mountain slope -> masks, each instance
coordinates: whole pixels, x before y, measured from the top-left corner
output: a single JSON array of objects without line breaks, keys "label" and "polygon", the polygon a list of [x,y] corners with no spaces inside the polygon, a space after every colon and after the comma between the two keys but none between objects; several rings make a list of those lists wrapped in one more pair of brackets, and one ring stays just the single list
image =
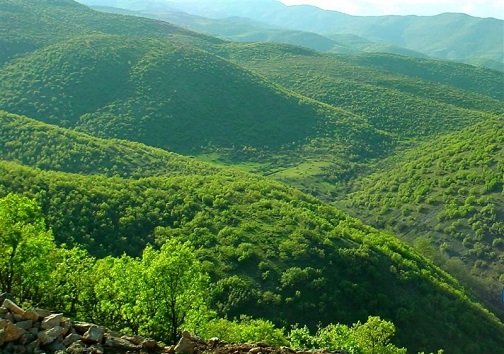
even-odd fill
[{"label": "mountain slope", "polygon": [[139,178],[143,177],[167,175],[171,176],[196,174],[203,175],[222,172],[222,168],[218,168],[159,149],[140,144],[122,140],[109,140],[97,138],[59,127],[42,123],[25,117],[15,115],[0,111],[0,159],[8,161],[12,161],[46,170],[86,174],[99,174],[111,177],[116,176]]},{"label": "mountain slope", "polygon": [[38,1],[16,0],[0,0],[0,44],[2,44],[2,51],[0,51],[0,65],[14,58],[44,47],[70,38],[77,35],[86,35],[100,33],[135,36],[144,35],[156,38],[171,38],[175,35],[182,39],[199,43],[207,41],[218,43],[217,39],[194,33],[161,21],[154,21],[138,17],[129,17],[110,14],[102,14],[72,0],[42,0]]},{"label": "mountain slope", "polygon": [[[386,43],[402,47],[438,58],[465,61],[477,61],[491,60],[500,63],[502,68],[504,61],[504,38],[502,34],[504,27],[504,21],[490,18],[484,19],[476,18],[461,14],[444,14],[429,17],[407,16],[385,16],[363,17],[352,16],[334,11],[327,11],[311,6],[286,6],[277,1],[272,0],[220,1],[169,1],[170,10],[178,9],[190,14],[218,19],[235,16],[247,18],[288,29],[312,32],[322,35],[343,34],[353,34],[378,43]],[[114,1],[110,6],[128,8],[129,2]],[[95,0],[84,0],[85,4],[98,5]],[[140,10],[137,5],[136,10]]]},{"label": "mountain slope", "polygon": [[213,303],[221,314],[233,317],[243,313],[272,319],[281,324],[306,323],[313,327],[318,323],[357,321],[373,313],[394,321],[398,328],[398,344],[417,350],[434,351],[441,347],[455,353],[472,351],[493,352],[502,345],[504,326],[496,319],[469,300],[460,286],[451,278],[392,236],[375,230],[335,209],[285,186],[259,178],[216,174],[207,176],[148,178],[137,180],[45,172],[0,161],[0,196],[8,192],[24,193],[36,197],[40,200],[49,225],[60,242],[79,242],[96,254],[129,252],[137,255],[147,242],[162,242],[166,237],[191,241],[214,280]]},{"label": "mountain slope", "polygon": [[192,47],[166,41],[106,35],[95,35],[76,38],[53,45],[6,64],[0,70],[0,104],[5,110],[103,137],[127,139],[185,154],[200,154],[207,150],[232,159],[236,156],[246,163],[257,162],[269,169],[300,164],[313,157],[315,148],[324,163],[346,164],[351,159],[364,159],[385,152],[392,143],[388,135],[371,126],[359,116],[303,97],[215,55]]},{"label": "mountain slope", "polygon": [[124,3],[109,1],[102,4],[125,6],[130,9],[139,9],[136,11],[104,6],[92,6],[95,10],[106,12],[138,16],[162,20],[186,28],[236,42],[261,42],[290,44],[304,47],[323,52],[342,53],[375,52],[391,53],[421,57],[426,55],[393,45],[375,43],[360,37],[341,35],[324,36],[314,33],[287,29],[240,17],[232,17],[221,19],[215,19],[187,14],[177,10],[172,10],[168,3],[161,4],[142,1]]},{"label": "mountain slope", "polygon": [[504,277],[504,268],[502,261],[504,254],[502,235],[504,228],[503,174],[504,170],[504,123],[501,117],[474,125],[458,133],[441,137],[397,157],[379,167],[377,172],[356,182],[343,205],[347,211],[378,227],[392,230],[410,242],[419,245],[423,251],[473,287],[498,309],[501,305],[500,294]]}]

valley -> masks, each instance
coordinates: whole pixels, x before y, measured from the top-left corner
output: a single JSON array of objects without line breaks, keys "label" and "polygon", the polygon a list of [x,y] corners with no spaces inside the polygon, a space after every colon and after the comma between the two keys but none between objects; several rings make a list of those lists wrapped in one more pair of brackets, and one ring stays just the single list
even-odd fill
[{"label": "valley", "polygon": [[[502,306],[504,208],[504,72],[493,68],[436,59],[405,43],[378,46],[354,34],[322,34],[306,22],[293,29],[281,15],[273,21],[266,12],[259,19],[248,6],[213,7],[215,11],[227,11],[224,19],[202,17],[211,1],[185,14],[155,2],[109,1],[103,13],[71,0],[0,0],[0,240],[3,249],[0,271],[1,292],[8,291],[28,305],[48,307],[81,320],[98,322],[115,330],[173,342],[182,328],[210,338],[224,327],[251,333],[262,325],[274,345],[325,346],[321,333],[332,333],[332,348],[365,353],[367,348],[357,335],[366,322],[394,329],[388,353],[444,351],[448,353],[495,352],[504,345],[504,312]],[[160,312],[150,318],[154,307],[165,308],[153,279],[175,273],[187,278],[177,265],[193,272],[183,316]],[[266,32],[277,39],[236,38],[246,25],[246,31]],[[264,0],[263,11],[286,10],[275,1]],[[16,237],[27,237],[18,246],[27,256],[16,258]],[[249,10],[251,20],[236,19],[232,27],[228,15],[241,16]],[[306,37],[327,47],[299,46]],[[337,324],[348,336],[346,340],[330,331]],[[359,19],[339,15],[350,29]],[[481,51],[477,58],[494,61],[496,56]],[[494,26],[492,21],[470,19],[479,26]],[[209,30],[215,29],[231,28],[226,36]],[[460,54],[458,61],[472,62],[477,59]],[[127,283],[122,275],[126,272],[137,282]],[[5,277],[11,271],[23,277]]]}]

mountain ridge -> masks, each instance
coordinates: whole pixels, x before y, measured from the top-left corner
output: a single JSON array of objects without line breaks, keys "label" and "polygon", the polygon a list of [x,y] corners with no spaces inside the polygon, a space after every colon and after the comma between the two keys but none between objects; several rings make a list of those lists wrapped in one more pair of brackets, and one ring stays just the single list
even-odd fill
[{"label": "mountain ridge", "polygon": [[[261,2],[218,2],[214,1],[196,2],[175,2],[170,3],[170,10],[174,8],[195,15],[220,19],[233,16],[245,17],[288,29],[313,32],[323,36],[328,35],[349,33],[366,38],[374,42],[392,44],[438,58],[470,62],[496,62],[500,70],[504,70],[504,40],[501,35],[504,25],[504,21],[490,18],[478,18],[463,14],[448,13],[435,16],[389,16],[363,17],[347,15],[339,12],[323,10],[317,7],[300,5],[287,6],[275,1]],[[128,8],[132,3],[112,1],[111,6]],[[98,5],[91,0],[82,0],[87,4]],[[134,9],[138,11],[143,8],[136,5]]]}]

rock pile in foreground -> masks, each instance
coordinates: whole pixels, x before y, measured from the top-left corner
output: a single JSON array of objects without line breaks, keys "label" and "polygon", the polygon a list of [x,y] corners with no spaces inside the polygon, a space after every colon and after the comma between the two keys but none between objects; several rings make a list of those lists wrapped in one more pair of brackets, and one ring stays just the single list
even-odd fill
[{"label": "rock pile in foreground", "polygon": [[223,342],[216,338],[205,341],[184,331],[180,340],[177,345],[168,347],[157,341],[137,336],[123,336],[102,326],[83,322],[73,321],[65,317],[61,314],[39,309],[23,309],[9,299],[5,299],[0,309],[0,354],[7,354],[135,354],[161,353],[202,354],[210,353],[227,354],[320,354],[324,353],[345,354],[344,352],[331,352],[323,350],[311,351],[295,351],[287,347],[271,347],[264,343],[240,344],[230,344]]},{"label": "rock pile in foreground", "polygon": [[0,354],[31,354],[53,353],[86,354],[121,353],[157,353],[166,352],[168,348],[164,348],[159,342],[135,336],[123,336],[98,325],[82,322],[72,321],[61,314],[39,309],[30,309],[24,310],[9,299],[5,299],[0,309]]}]

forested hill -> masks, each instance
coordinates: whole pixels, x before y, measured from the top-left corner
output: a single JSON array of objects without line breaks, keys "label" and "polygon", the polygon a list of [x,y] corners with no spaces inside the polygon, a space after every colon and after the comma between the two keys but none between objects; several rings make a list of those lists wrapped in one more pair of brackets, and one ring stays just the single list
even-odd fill
[{"label": "forested hill", "polygon": [[467,285],[482,294],[499,309],[503,305],[499,295],[502,287],[504,268],[502,263],[504,241],[502,237],[504,230],[503,176],[504,172],[504,119],[496,118],[472,126],[458,133],[440,137],[380,165],[377,172],[354,183],[352,187],[353,192],[346,197],[345,208],[353,214],[380,228],[388,228],[416,245],[427,255],[436,260],[446,269],[465,281]]},{"label": "forested hill", "polygon": [[[176,1],[164,2],[154,1],[80,0],[84,3],[94,5],[118,7],[147,13],[179,10],[194,15],[219,19],[232,17],[258,21],[280,29],[305,31],[331,38],[335,35],[351,35],[360,37],[372,42],[397,46],[437,58],[454,60],[503,69],[504,39],[502,35],[504,28],[504,21],[493,18],[477,18],[462,14],[448,13],[432,16],[352,16],[336,11],[326,11],[316,7],[303,5],[295,6],[287,6],[278,1],[270,0],[250,0]],[[221,28],[234,31],[224,23]],[[378,46],[377,51],[388,50]],[[404,52],[400,54],[412,54]]]},{"label": "forested hill", "polygon": [[393,320],[398,328],[398,344],[407,346],[414,351],[432,351],[443,348],[451,352],[493,352],[502,346],[503,326],[497,319],[469,300],[455,280],[391,235],[379,232],[329,206],[289,188],[267,180],[254,177],[225,176],[217,174],[207,176],[147,178],[139,180],[65,174],[60,172],[44,172],[12,163],[0,162],[0,195],[13,191],[39,199],[49,225],[60,242],[81,244],[97,255],[126,252],[139,254],[147,242],[162,242],[167,239],[191,240],[199,257],[214,279],[212,302],[221,315],[232,317],[244,314],[271,319],[283,325],[300,323],[312,326],[336,321],[350,323],[372,314]]},{"label": "forested hill", "polygon": [[199,42],[203,41],[220,42],[217,39],[188,31],[164,22],[131,17],[120,16],[109,14],[102,14],[72,0],[40,0],[36,1],[24,0],[0,0],[0,42],[2,50],[0,52],[0,64],[18,56],[25,54],[48,45],[53,44],[77,35],[103,33],[134,36],[146,36],[158,38],[171,38],[174,34],[189,41]]},{"label": "forested hill", "polygon": [[[179,29],[158,21],[94,12],[81,6],[71,7],[65,18],[62,6],[57,9],[62,25],[69,26],[75,16],[86,30],[75,26],[67,31],[65,37],[53,35],[51,10],[45,12],[38,34],[25,32],[26,41],[38,40],[38,44],[57,42],[10,61],[0,67],[0,107],[7,111],[103,137],[127,139],[226,164],[237,164],[247,170],[274,177],[329,199],[341,182],[350,178],[371,159],[386,157],[399,145],[444,132],[453,131],[504,112],[504,106],[499,95],[499,80],[504,74],[463,65],[444,65],[434,61],[413,61],[409,65],[422,67],[416,71],[434,74],[412,77],[392,69],[388,62],[408,61],[395,56],[373,57],[324,55],[297,47],[272,45],[226,43]],[[17,7],[26,13],[13,28],[31,27],[38,7]],[[432,75],[438,75],[440,79],[436,83]],[[131,20],[134,25],[125,26]]]},{"label": "forested hill", "polygon": [[[236,318],[243,314],[272,321],[285,329],[297,323],[316,331],[317,323],[356,323],[373,314],[394,322],[398,329],[397,344],[414,351],[497,352],[504,346],[504,326],[478,302],[482,301],[413,248],[390,233],[379,231],[313,196],[341,201],[351,186],[365,186],[366,181],[350,183],[367,171],[393,166],[394,156],[407,167],[409,155],[397,155],[406,149],[428,143],[441,134],[449,134],[429,154],[443,151],[443,143],[472,141],[478,152],[466,146],[452,150],[464,167],[479,166],[464,182],[477,185],[449,189],[457,180],[436,178],[449,193],[419,207],[425,210],[449,202],[438,224],[461,233],[474,226],[475,238],[460,242],[470,255],[480,250],[498,247],[501,163],[490,154],[500,152],[500,117],[504,112],[501,82],[504,73],[463,65],[385,55],[330,55],[295,46],[228,42],[191,32],[160,21],[97,12],[71,1],[0,0],[0,44],[7,49],[0,54],[0,199],[12,192],[33,198],[27,205],[38,204],[59,245],[78,255],[82,246],[103,264],[127,261],[121,254],[140,256],[148,244],[160,249],[165,244],[190,242],[204,272],[209,272],[214,284],[208,290],[212,309],[219,317]],[[290,187],[263,177],[200,162],[210,160],[292,183]],[[355,211],[361,201],[376,207],[364,192],[374,186],[350,190]],[[95,304],[94,282],[78,279],[80,288],[88,303]],[[463,214],[477,219],[446,225],[450,216]],[[473,262],[499,262],[497,253]],[[480,130],[486,134],[480,141],[468,139]],[[135,306],[120,316],[135,316]],[[391,183],[396,183],[395,174],[383,176]],[[19,197],[10,196],[2,202],[4,206]],[[394,69],[396,62],[413,70]],[[107,315],[119,309],[104,308]],[[495,171],[496,180],[485,178]],[[291,186],[313,193],[309,196]],[[102,316],[116,326],[112,317]]]},{"label": "forested hill", "polygon": [[111,177],[116,176],[138,178],[152,176],[175,175],[204,175],[223,172],[222,168],[216,167],[163,150],[141,144],[123,140],[102,139],[44,123],[28,118],[0,111],[0,160],[13,161],[45,170],[68,172],[83,174],[99,174]]}]

